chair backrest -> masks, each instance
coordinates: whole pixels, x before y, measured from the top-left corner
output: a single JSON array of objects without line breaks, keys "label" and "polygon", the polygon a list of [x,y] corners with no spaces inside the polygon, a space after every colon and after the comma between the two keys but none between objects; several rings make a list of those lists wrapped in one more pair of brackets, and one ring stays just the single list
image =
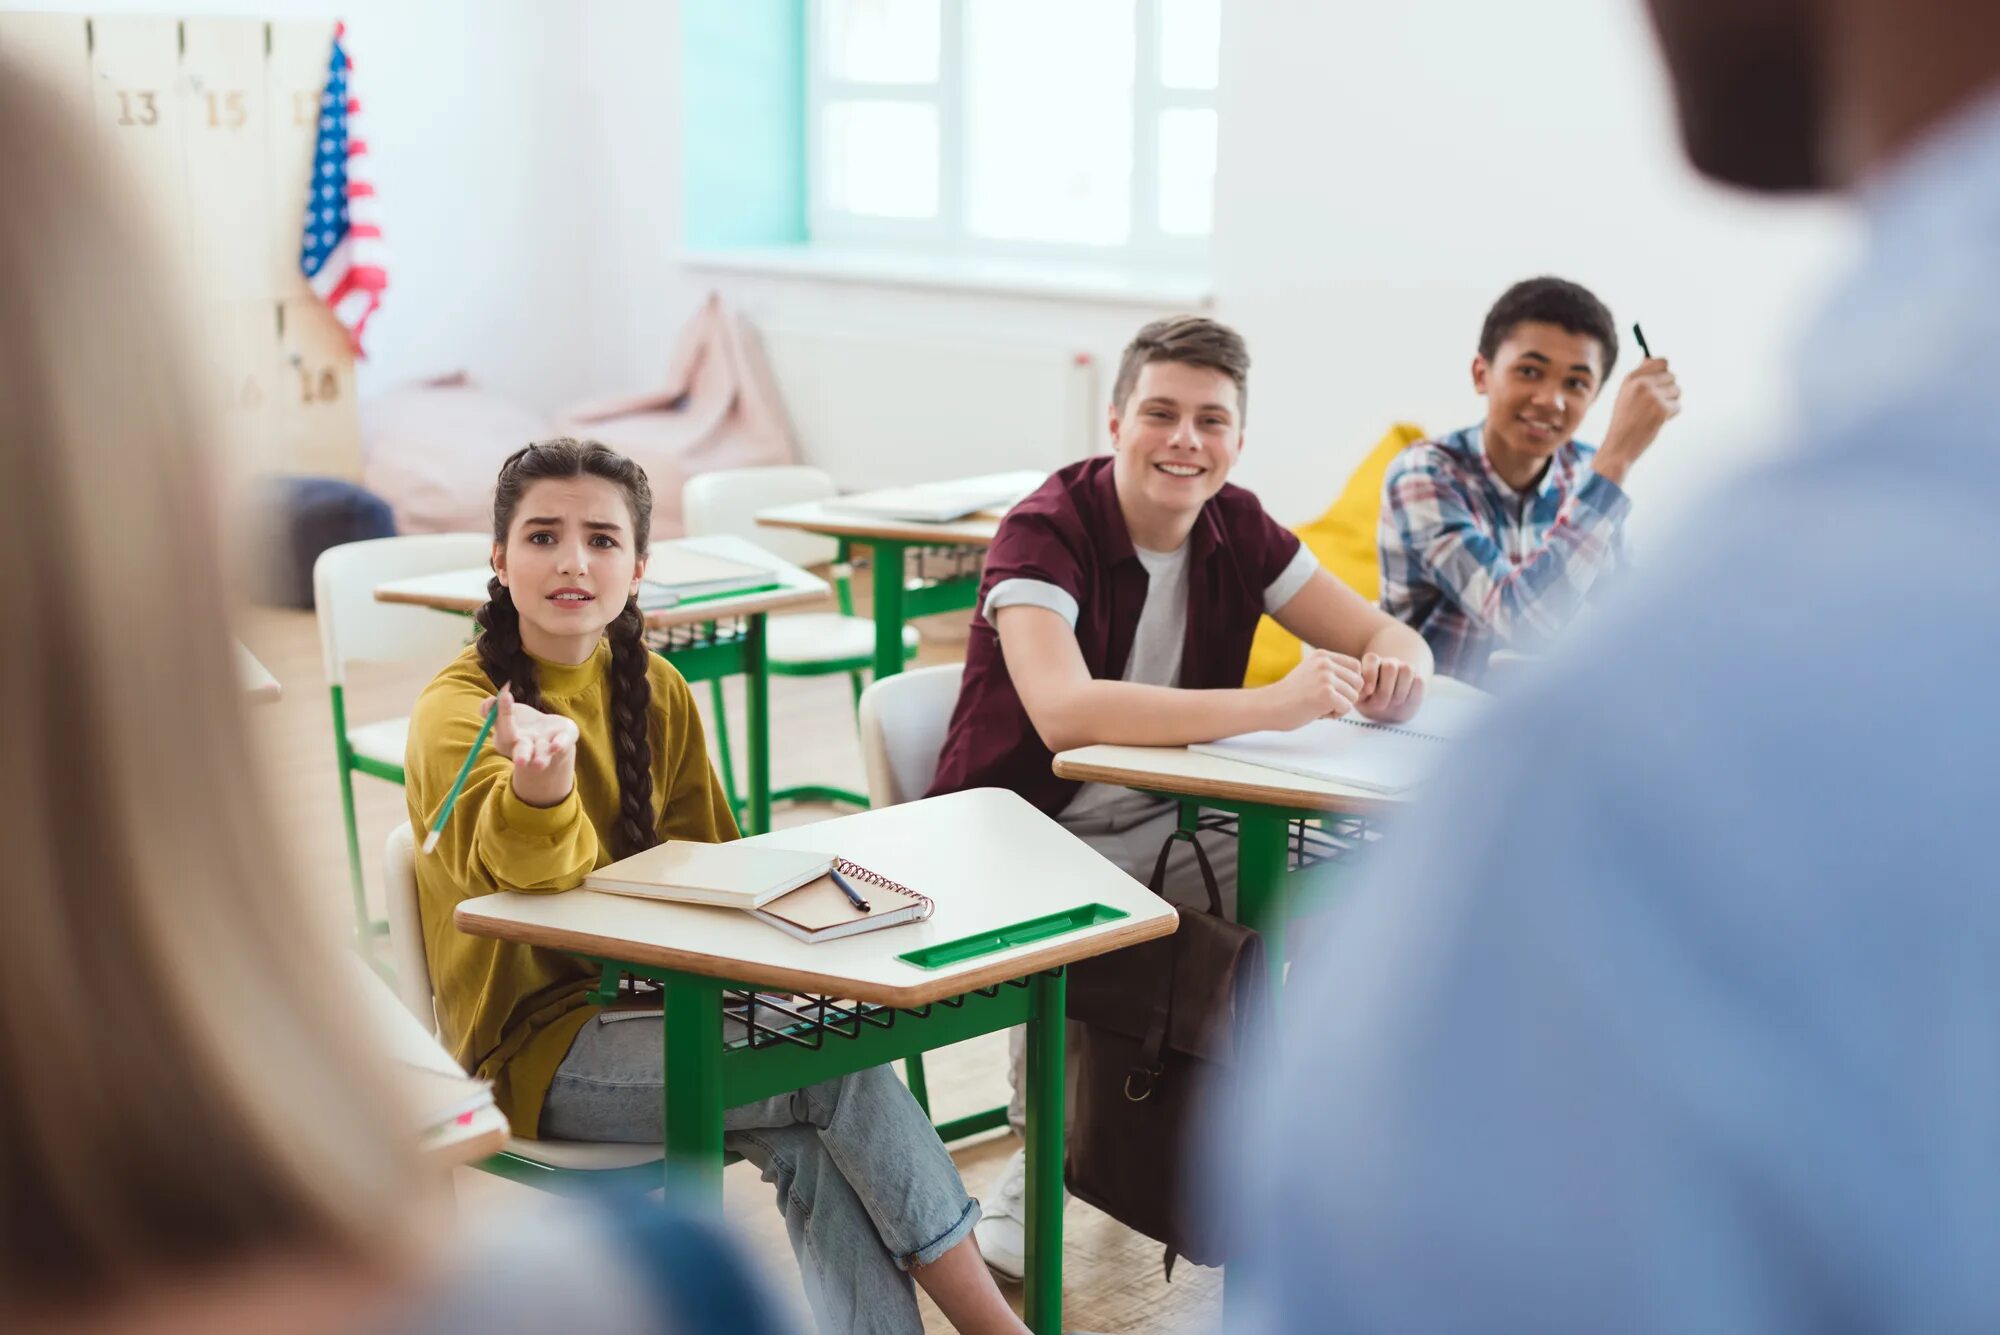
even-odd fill
[{"label": "chair backrest", "polygon": [[342,687],[348,663],[420,661],[442,666],[470,641],[475,630],[470,621],[429,608],[376,602],[374,588],[390,580],[489,565],[492,544],[490,536],[479,532],[395,536],[334,546],[321,553],[314,565],[315,606],[328,684]]},{"label": "chair backrest", "polygon": [[736,535],[793,564],[810,567],[831,563],[838,555],[838,542],[822,535],[758,525],[756,512],[778,506],[823,499],[838,493],[830,474],[806,465],[719,470],[698,474],[685,481],[682,497],[682,514],[686,536]]},{"label": "chair backrest", "polygon": [[384,885],[390,931],[389,942],[397,995],[428,1033],[436,1033],[436,1020],[431,980],[420,914],[415,863],[418,845],[410,823],[404,822],[391,832],[386,843],[384,863]]},{"label": "chair backrest", "polygon": [[963,664],[956,663],[910,670],[874,681],[861,695],[859,725],[871,804],[880,807],[920,798],[933,780],[963,675]]}]

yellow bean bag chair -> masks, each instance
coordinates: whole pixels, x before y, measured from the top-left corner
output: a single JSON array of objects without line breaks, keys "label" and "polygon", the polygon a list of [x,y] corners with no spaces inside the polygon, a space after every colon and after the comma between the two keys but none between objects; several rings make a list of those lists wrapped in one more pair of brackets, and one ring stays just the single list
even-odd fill
[{"label": "yellow bean bag chair", "polygon": [[[1423,430],[1409,423],[1398,423],[1383,437],[1354,472],[1331,507],[1317,519],[1295,531],[1324,567],[1371,604],[1379,601],[1380,583],[1377,536],[1384,482],[1389,462],[1406,447],[1425,438]],[[1301,661],[1302,642],[1267,615],[1262,619],[1254,639],[1244,685],[1260,686],[1279,680]]]}]

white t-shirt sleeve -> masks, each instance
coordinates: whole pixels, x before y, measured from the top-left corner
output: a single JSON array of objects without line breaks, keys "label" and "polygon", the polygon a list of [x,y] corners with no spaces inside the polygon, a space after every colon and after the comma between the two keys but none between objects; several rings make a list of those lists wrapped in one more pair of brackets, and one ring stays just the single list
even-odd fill
[{"label": "white t-shirt sleeve", "polygon": [[1048,609],[1063,617],[1067,625],[1074,631],[1079,615],[1078,603],[1070,593],[1057,585],[1046,581],[1018,577],[1001,580],[990,589],[982,606],[982,615],[992,625],[997,611],[1008,606],[1035,606]]},{"label": "white t-shirt sleeve", "polygon": [[1293,558],[1264,591],[1263,603],[1266,614],[1274,614],[1301,591],[1320,567],[1317,558],[1305,543],[1301,542]]}]

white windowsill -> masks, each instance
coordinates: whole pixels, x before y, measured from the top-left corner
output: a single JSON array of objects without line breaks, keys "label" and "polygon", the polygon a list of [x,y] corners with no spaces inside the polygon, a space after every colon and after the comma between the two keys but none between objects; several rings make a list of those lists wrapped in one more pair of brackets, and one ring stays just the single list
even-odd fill
[{"label": "white windowsill", "polygon": [[681,252],[680,262],[691,270],[800,277],[831,282],[881,285],[1194,310],[1207,307],[1212,302],[1212,284],[1206,271],[1038,258],[966,256],[827,246],[800,245]]}]

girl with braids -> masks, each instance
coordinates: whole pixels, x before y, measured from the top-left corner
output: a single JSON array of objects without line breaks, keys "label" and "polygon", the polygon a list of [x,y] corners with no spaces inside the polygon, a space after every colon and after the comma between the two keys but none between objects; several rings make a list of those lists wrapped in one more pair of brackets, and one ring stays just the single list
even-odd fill
[{"label": "girl with braids", "polygon": [[[465,1068],[490,1081],[517,1134],[575,1140],[656,1141],[663,1105],[661,1012],[590,1005],[595,970],[564,953],[462,934],[452,923],[458,901],[499,890],[557,893],[576,887],[591,870],[667,839],[723,841],[738,837],[687,683],[668,662],[645,649],[636,593],[646,566],[652,499],[643,469],[600,444],[560,439],[523,448],[503,464],[494,493],[493,572],[476,642],[426,688],[412,715],[406,763],[408,811],[417,828],[438,808],[489,709],[499,709],[488,747],[476,760],[434,854],[417,859],[421,915],[443,1037]],[[913,1278],[960,1331],[1021,1331],[970,1236],[980,1212],[914,1097],[883,1067],[727,1111],[724,1141],[772,1181],[822,1329],[920,1332]]]}]

